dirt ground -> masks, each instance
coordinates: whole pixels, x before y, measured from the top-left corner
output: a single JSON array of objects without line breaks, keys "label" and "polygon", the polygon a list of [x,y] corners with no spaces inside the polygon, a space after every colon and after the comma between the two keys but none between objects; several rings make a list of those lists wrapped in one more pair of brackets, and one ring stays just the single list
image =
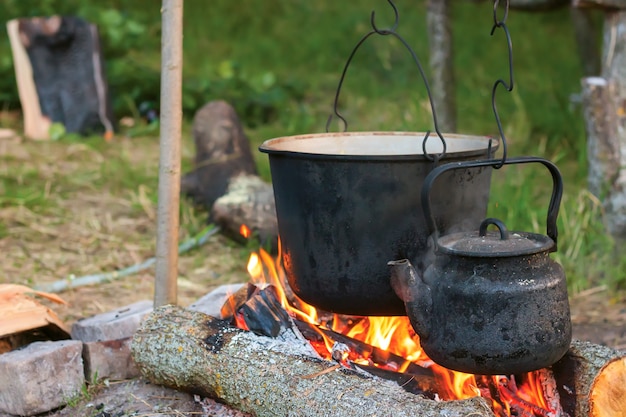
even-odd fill
[{"label": "dirt ground", "polygon": [[[148,140],[120,140],[109,148],[94,148],[83,144],[33,143],[14,138],[0,141],[0,176],[8,183],[14,181],[27,187],[36,184],[29,193],[17,200],[0,200],[0,282],[17,283],[32,286],[51,283],[61,279],[118,270],[143,261],[153,256],[155,229],[155,205],[147,196],[154,183],[124,188],[123,177],[156,171],[158,160],[158,146]],[[109,381],[109,385],[99,384],[72,407],[50,413],[46,417],[88,416],[92,417],[155,416],[240,416],[212,402],[200,403],[189,395],[151,385],[140,379],[128,381]],[[205,245],[179,256],[178,302],[184,307],[220,285],[247,281],[246,262],[251,250],[216,234]],[[68,302],[68,306],[54,306],[54,311],[69,325],[79,319],[125,306],[134,302],[153,298],[154,284],[153,270],[149,269],[129,276],[62,292],[60,296]],[[575,338],[626,350],[626,299],[620,298],[605,288],[597,287],[572,296],[571,304]],[[181,211],[183,225],[195,224],[197,229],[203,226],[206,216],[185,206]],[[184,157],[191,158],[188,146],[184,151]],[[181,242],[190,236],[181,231]],[[40,205],[29,204],[36,198]],[[121,170],[120,178],[114,177]]]}]

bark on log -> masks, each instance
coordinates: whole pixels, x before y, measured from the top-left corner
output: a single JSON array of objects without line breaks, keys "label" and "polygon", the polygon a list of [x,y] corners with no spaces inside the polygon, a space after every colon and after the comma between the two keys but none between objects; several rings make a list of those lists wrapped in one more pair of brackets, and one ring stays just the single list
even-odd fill
[{"label": "bark on log", "polygon": [[556,380],[559,393],[564,410],[574,417],[588,417],[590,412],[589,399],[592,385],[604,366],[616,358],[624,358],[626,353],[610,348],[592,343],[574,340],[565,356],[552,367]]},{"label": "bark on log", "polygon": [[165,306],[155,310],[144,322],[134,337],[132,347],[133,356],[143,375],[152,382],[185,391],[212,397],[243,411],[259,416],[391,416],[395,417],[425,415],[431,416],[468,417],[494,416],[487,402],[479,397],[459,401],[439,402],[408,393],[394,383],[348,371],[333,370],[333,363],[310,358],[279,341],[236,329],[220,327],[221,321],[198,312],[193,312],[173,306]]},{"label": "bark on log", "polygon": [[604,366],[595,380],[592,387],[589,400],[590,404],[590,417],[626,417],[626,357],[613,360]]},{"label": "bark on log", "polygon": [[226,194],[216,200],[212,209],[212,216],[215,222],[221,227],[225,234],[236,240],[241,240],[240,227],[244,223],[251,231],[253,236],[257,236],[262,246],[271,248],[272,253],[276,251],[278,244],[278,230],[273,188],[256,175],[241,175],[231,179]]},{"label": "bark on log", "polygon": [[592,194],[602,199],[610,192],[619,172],[619,144],[617,138],[616,113],[611,91],[615,89],[606,79],[599,77],[582,78],[582,98],[587,137],[587,157],[589,165],[588,172],[588,188]]},{"label": "bark on log", "polygon": [[606,13],[603,43],[603,71],[602,76],[616,87],[611,91],[615,112],[614,116],[616,120],[616,138],[619,148],[617,152],[618,164],[618,172],[608,196],[605,201],[607,216],[607,227],[612,236],[620,242],[626,241],[626,11],[615,11]]},{"label": "bark on log", "polygon": [[616,249],[626,240],[626,11],[611,10],[605,13],[605,20],[603,42],[603,58],[602,79],[594,78],[583,80],[583,89],[586,121],[588,133],[590,172],[590,189],[595,195],[602,194],[606,215],[607,230],[617,241]]},{"label": "bark on log", "polygon": [[439,127],[442,131],[451,133],[456,132],[456,108],[453,47],[450,14],[451,4],[450,0],[429,0],[427,4],[427,21],[430,57],[429,62],[432,74],[432,87],[431,91]]}]

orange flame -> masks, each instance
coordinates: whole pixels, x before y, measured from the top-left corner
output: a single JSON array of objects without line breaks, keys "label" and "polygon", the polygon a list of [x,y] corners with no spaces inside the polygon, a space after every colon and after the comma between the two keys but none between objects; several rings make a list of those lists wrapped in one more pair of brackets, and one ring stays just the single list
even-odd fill
[{"label": "orange flame", "polygon": [[239,232],[243,237],[247,239],[248,238],[251,236],[251,231],[245,224],[241,224],[240,229],[239,227]]},{"label": "orange flame", "polygon": [[[476,376],[447,369],[432,362],[420,347],[419,338],[413,329],[407,317],[365,317],[357,319],[334,315],[331,326],[331,330],[364,342],[370,345],[387,351],[406,359],[405,364],[400,364],[396,371],[403,373],[412,362],[424,367],[429,367],[434,373],[438,388],[438,395],[443,400],[465,399],[481,395]],[[282,306],[299,320],[317,325],[321,324],[317,310],[290,292],[282,262],[281,247],[279,240],[278,255],[274,258],[262,249],[250,255],[247,267],[252,282],[256,284],[268,283],[275,286]],[[528,374],[516,389],[516,396],[527,402],[548,409],[538,376],[534,372]],[[328,359],[334,342],[320,332],[325,344],[311,343],[321,356]],[[493,408],[497,415],[511,415],[508,403],[501,404],[493,400]],[[496,386],[501,382],[499,375],[482,379],[492,378],[491,382]],[[356,362],[367,362],[367,358],[362,358]]]}]

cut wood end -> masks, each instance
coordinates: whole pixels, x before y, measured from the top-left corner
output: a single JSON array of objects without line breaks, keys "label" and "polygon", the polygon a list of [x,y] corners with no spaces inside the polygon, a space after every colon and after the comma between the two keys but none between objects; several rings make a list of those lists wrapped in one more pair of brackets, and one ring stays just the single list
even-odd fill
[{"label": "cut wood end", "polygon": [[590,411],[589,415],[592,417],[626,417],[626,356],[612,360],[606,364],[600,371],[593,383],[589,395]]}]

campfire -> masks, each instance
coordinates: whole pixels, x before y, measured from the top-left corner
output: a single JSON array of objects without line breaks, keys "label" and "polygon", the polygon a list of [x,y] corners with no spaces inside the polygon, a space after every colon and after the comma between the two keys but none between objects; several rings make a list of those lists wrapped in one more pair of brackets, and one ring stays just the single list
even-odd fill
[{"label": "campfire", "polygon": [[131,342],[133,357],[142,374],[153,383],[213,398],[256,416],[392,416],[503,417],[569,416],[574,417],[622,417],[626,409],[626,354],[610,348],[574,340],[565,356],[550,368],[525,374],[490,376],[465,374],[439,367],[424,354],[409,322],[403,317],[362,317],[330,314],[316,309],[294,296],[286,284],[281,255],[274,257],[262,250],[251,255],[248,264],[252,281],[233,294],[225,296],[220,288],[209,294],[211,315],[171,305],[157,308],[142,324]]},{"label": "campfire", "polygon": [[[447,369],[434,363],[421,349],[418,337],[406,316],[375,317],[363,317],[334,314],[319,310],[300,299],[290,291],[283,265],[279,244],[279,253],[275,258],[262,249],[251,254],[247,266],[252,285],[241,290],[246,294],[232,295],[222,309],[222,317],[231,317],[238,328],[272,336],[277,334],[275,323],[285,322],[285,318],[278,309],[284,309],[321,358],[338,362],[336,368],[359,369],[396,382],[407,390],[440,401],[460,400],[478,396],[488,399],[496,416],[568,416],[561,406],[555,380],[550,369],[543,369],[522,375],[473,375]],[[243,225],[240,232],[247,237],[251,234]]]}]

